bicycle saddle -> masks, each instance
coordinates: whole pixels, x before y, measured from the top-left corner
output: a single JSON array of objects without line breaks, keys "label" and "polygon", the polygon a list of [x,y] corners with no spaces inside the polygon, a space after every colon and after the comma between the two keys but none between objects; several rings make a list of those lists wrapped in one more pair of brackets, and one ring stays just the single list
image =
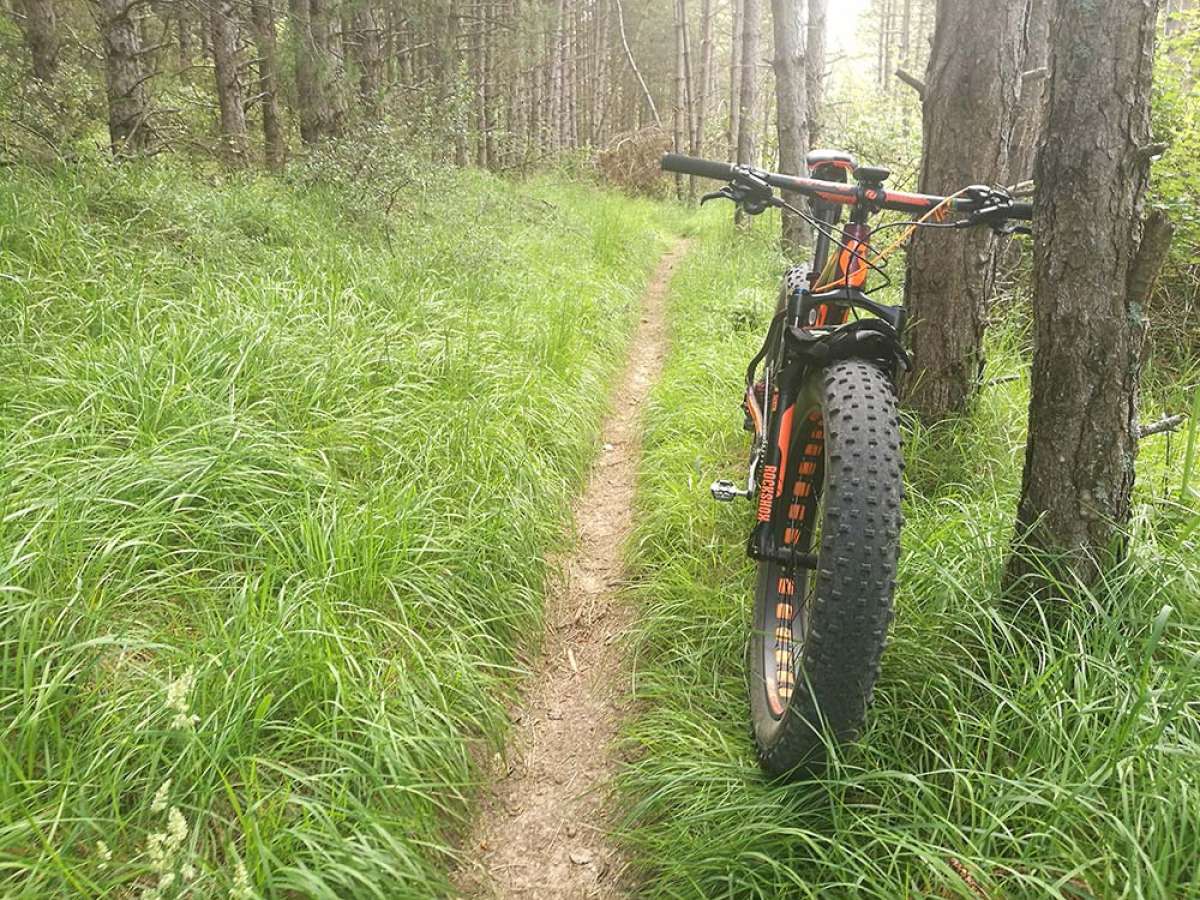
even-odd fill
[{"label": "bicycle saddle", "polygon": [[828,149],[817,149],[809,152],[806,157],[806,165],[816,178],[819,170],[841,170],[847,173],[853,172],[857,166],[857,162],[852,154],[843,151]]}]

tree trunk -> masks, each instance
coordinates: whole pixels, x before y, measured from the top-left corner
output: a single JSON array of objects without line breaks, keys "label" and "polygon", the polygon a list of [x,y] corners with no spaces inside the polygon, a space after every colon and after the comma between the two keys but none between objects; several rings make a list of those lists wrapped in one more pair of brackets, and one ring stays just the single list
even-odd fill
[{"label": "tree trunk", "polygon": [[[685,33],[686,25],[683,16],[682,0],[675,0],[673,7],[675,50],[675,65],[672,144],[675,153],[685,153],[689,148],[690,142],[685,140],[686,77],[685,68]],[[682,174],[674,173],[676,199],[683,200],[685,196],[685,180]]]},{"label": "tree trunk", "polygon": [[313,38],[309,0],[289,0],[295,55],[296,94],[300,136],[305,145],[315,145],[322,138],[319,105],[318,57]]},{"label": "tree trunk", "polygon": [[20,26],[31,55],[32,72],[36,79],[48,83],[53,81],[58,65],[58,44],[56,15],[54,0],[18,0],[14,8],[21,17]]},{"label": "tree trunk", "polygon": [[742,41],[739,59],[740,67],[739,76],[737,158],[738,164],[757,165],[757,153],[755,137],[755,116],[758,100],[757,62],[761,49],[761,0],[742,0],[743,11],[742,22]]},{"label": "tree trunk", "polygon": [[279,106],[278,65],[273,0],[251,0],[251,12],[255,33],[257,56],[258,86],[261,97],[262,121],[265,157],[268,167],[275,172],[282,169],[285,160],[286,146]]},{"label": "tree trunk", "polygon": [[242,165],[246,161],[247,133],[242,89],[239,79],[238,29],[235,14],[234,0],[213,0],[210,10],[211,43],[214,63],[215,83],[220,115],[220,125],[222,144],[222,154],[231,164]]},{"label": "tree trunk", "polygon": [[[806,97],[808,116],[808,139],[811,145],[817,145],[821,129],[821,104],[823,103],[826,59],[827,0],[808,0],[808,21],[805,66]],[[802,171],[788,174],[804,174]]]},{"label": "tree trunk", "polygon": [[382,13],[370,2],[363,2],[353,11],[353,22],[355,41],[355,58],[359,71],[358,91],[365,118],[371,121],[378,121],[380,114],[380,103],[384,68],[382,30]]},{"label": "tree trunk", "polygon": [[[761,0],[742,0],[743,9],[742,40],[740,57],[738,133],[737,148],[737,163],[747,165],[757,165],[755,133],[755,115],[757,100],[757,62],[760,51]],[[735,212],[735,221],[745,225],[746,219],[739,208]]]},{"label": "tree trunk", "polygon": [[[771,0],[775,51],[774,60],[779,167],[782,172],[799,175],[804,174],[805,158],[808,150],[806,80],[801,0]],[[806,221],[786,209],[782,211],[781,247],[788,256],[797,256],[809,237]],[[796,206],[803,203],[801,195],[783,191],[783,199]]]},{"label": "tree trunk", "polygon": [[[891,70],[892,66],[893,43],[895,32],[894,26],[895,0],[885,0],[882,31],[883,55],[880,86],[890,95],[893,83]],[[998,2],[1012,2],[1012,0],[998,0]],[[958,0],[960,5],[965,5],[962,0]]]},{"label": "tree trunk", "polygon": [[336,137],[344,134],[347,109],[345,90],[345,74],[340,40],[342,28],[336,9],[336,0],[309,0],[312,43],[318,63],[316,70],[319,130],[322,137]]},{"label": "tree trunk", "polygon": [[138,30],[133,17],[136,4],[133,0],[99,0],[106,73],[106,92],[108,104],[108,118],[111,148],[115,156],[132,155],[144,151],[150,144],[150,133],[147,121],[149,107],[142,64],[142,49]]},{"label": "tree trunk", "polygon": [[1143,332],[1143,304],[1164,247],[1161,218],[1143,232],[1143,200],[1148,179],[1149,103],[1158,0],[1095,4],[1072,0],[1056,0],[1050,32],[1051,69],[1043,138],[1035,163],[1036,196],[1034,264],[1034,351],[1028,439],[1014,552],[1008,567],[1009,584],[1035,570],[1031,557],[1043,552],[1053,573],[1068,583],[1092,584],[1114,557],[1124,524],[1128,521],[1137,445],[1137,394]]},{"label": "tree trunk", "polygon": [[697,89],[693,92],[696,99],[696,120],[692,155],[703,156],[708,107],[712,97],[713,65],[712,0],[702,0],[701,11],[701,55]]},{"label": "tree trunk", "polygon": [[[957,0],[938,0],[933,47],[926,73],[923,108],[924,148],[919,191],[945,195],[972,184],[995,184],[1005,176],[1015,110],[1020,90],[1024,11],[1021,3],[967,4]],[[994,235],[985,228],[959,232],[917,230],[908,254],[905,296],[913,317],[912,342],[915,368],[906,381],[906,403],[929,423],[964,412],[976,386],[982,364],[982,336],[995,273]]]},{"label": "tree trunk", "polygon": [[729,99],[729,130],[728,135],[729,159],[738,160],[738,143],[740,134],[741,82],[742,67],[741,62],[742,47],[744,39],[744,0],[733,0],[731,14],[730,86]]},{"label": "tree trunk", "polygon": [[1005,180],[1007,184],[1014,184],[1031,179],[1034,153],[1041,124],[1042,101],[1045,85],[1049,35],[1049,19],[1051,0],[1028,0],[1026,33],[1027,43],[1022,65],[1024,76],[1022,82],[1008,169]]}]

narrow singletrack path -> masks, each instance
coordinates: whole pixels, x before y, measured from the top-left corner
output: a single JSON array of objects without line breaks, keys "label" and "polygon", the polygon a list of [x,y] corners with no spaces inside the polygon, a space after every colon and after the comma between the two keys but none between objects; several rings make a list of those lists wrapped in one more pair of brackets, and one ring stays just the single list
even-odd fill
[{"label": "narrow singletrack path", "polygon": [[640,414],[661,371],[666,349],[665,298],[674,267],[687,249],[681,240],[663,256],[643,296],[640,321],[623,376],[611,399],[611,411],[603,426],[603,449],[573,510],[578,543],[572,553],[554,561],[559,574],[548,594],[545,637],[519,708],[512,713],[516,724],[506,762],[497,762],[496,783],[484,799],[467,852],[472,860],[461,874],[460,886],[476,897],[584,898],[621,896],[622,859],[606,838],[604,823],[605,788],[617,764],[612,746],[628,699],[624,682],[630,610],[619,601],[618,591],[623,581],[623,545],[630,530],[640,443]]}]

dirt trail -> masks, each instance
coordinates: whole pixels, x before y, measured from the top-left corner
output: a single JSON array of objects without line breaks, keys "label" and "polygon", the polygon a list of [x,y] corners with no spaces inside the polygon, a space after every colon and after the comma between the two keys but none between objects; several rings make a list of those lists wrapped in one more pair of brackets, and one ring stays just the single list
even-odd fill
[{"label": "dirt trail", "polygon": [[604,448],[573,511],[579,544],[570,555],[554,561],[559,574],[548,596],[546,635],[519,709],[512,714],[516,725],[505,765],[497,760],[496,785],[485,798],[468,850],[473,860],[459,882],[469,895],[480,897],[576,898],[621,896],[622,860],[606,839],[603,819],[604,789],[617,763],[611,748],[627,698],[624,675],[627,629],[632,615],[616,596],[623,579],[622,550],[631,526],[636,470],[640,452],[640,417],[649,393],[661,371],[666,348],[665,297],[673,269],[687,248],[682,240],[663,256],[644,295],[640,322],[623,376],[611,399],[611,412],[603,427]]}]

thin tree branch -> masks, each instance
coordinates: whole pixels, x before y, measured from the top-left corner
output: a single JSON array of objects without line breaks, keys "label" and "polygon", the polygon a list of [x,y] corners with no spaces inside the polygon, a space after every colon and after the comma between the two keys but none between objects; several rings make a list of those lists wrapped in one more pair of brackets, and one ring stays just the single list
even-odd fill
[{"label": "thin tree branch", "polygon": [[1186,414],[1165,415],[1156,422],[1140,425],[1138,429],[1137,439],[1141,439],[1159,433],[1176,431],[1187,418]]},{"label": "thin tree branch", "polygon": [[656,126],[662,128],[662,122],[652,96],[642,75],[635,62],[626,34],[621,0],[614,0],[618,15],[619,30],[627,59],[634,73],[637,78],[654,119]]},{"label": "thin tree branch", "polygon": [[925,95],[926,87],[924,81],[902,69],[898,67],[895,71],[896,77],[916,91],[919,97],[923,100]]}]

